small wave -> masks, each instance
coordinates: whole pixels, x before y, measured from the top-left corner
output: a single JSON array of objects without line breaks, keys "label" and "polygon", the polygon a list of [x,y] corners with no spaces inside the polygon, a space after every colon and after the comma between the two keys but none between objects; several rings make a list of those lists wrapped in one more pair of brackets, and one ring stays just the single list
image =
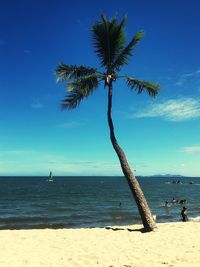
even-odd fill
[{"label": "small wave", "polygon": [[157,219],[157,218],[156,214],[153,214],[153,218],[155,222]]},{"label": "small wave", "polygon": [[173,221],[174,221],[176,217],[173,215],[169,215],[171,214],[165,215],[163,214],[161,215],[162,214],[156,216],[156,221],[160,222]]},{"label": "small wave", "polygon": [[189,221],[200,222],[200,216],[196,216],[198,217],[189,217]]},{"label": "small wave", "polygon": [[118,216],[116,217],[114,218],[116,219],[122,219],[122,216]]}]

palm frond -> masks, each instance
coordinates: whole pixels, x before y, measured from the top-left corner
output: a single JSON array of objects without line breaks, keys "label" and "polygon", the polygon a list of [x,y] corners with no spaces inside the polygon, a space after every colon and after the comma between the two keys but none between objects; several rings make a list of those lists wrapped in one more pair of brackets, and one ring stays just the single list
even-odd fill
[{"label": "palm frond", "polygon": [[69,92],[66,97],[62,100],[61,105],[62,109],[73,109],[77,107],[84,98],[86,98],[98,87],[99,83],[102,79],[100,75],[96,73],[85,77],[82,77],[76,81],[75,81],[68,83],[68,92]]},{"label": "palm frond", "polygon": [[133,90],[136,90],[138,94],[140,94],[144,91],[146,91],[150,96],[155,97],[158,93],[160,87],[158,83],[152,83],[148,81],[142,81],[134,78],[128,77],[126,77],[127,81],[127,85]]},{"label": "palm frond", "polygon": [[101,65],[107,68],[107,70],[110,70],[111,66],[115,60],[115,59],[119,52],[124,46],[125,42],[125,36],[124,29],[126,18],[125,16],[119,25],[118,26],[117,19],[115,16],[113,19],[109,20],[103,15],[101,17],[101,21],[94,24],[92,28],[93,38],[93,43],[95,50],[95,51],[100,59],[101,63]]},{"label": "palm frond", "polygon": [[128,45],[120,51],[115,60],[112,66],[112,69],[115,70],[119,71],[122,66],[128,64],[128,62],[131,56],[133,55],[132,52],[135,46],[141,39],[144,35],[144,34],[145,33],[141,32],[136,33],[136,34]]},{"label": "palm frond", "polygon": [[60,63],[56,69],[56,72],[57,80],[60,81],[68,80],[73,79],[77,79],[81,77],[83,77],[92,74],[96,73],[96,69],[88,67],[81,65],[82,66],[71,65],[67,65],[63,63]]}]

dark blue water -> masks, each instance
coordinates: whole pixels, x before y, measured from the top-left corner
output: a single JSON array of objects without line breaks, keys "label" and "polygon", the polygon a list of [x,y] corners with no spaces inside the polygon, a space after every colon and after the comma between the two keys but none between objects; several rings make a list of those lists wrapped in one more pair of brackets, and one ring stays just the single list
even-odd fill
[{"label": "dark blue water", "polygon": [[[0,229],[20,229],[43,228],[68,228],[91,227],[101,227],[111,225],[124,225],[137,223],[141,222],[136,205],[126,181],[124,177],[54,177],[54,182],[48,182],[46,177],[0,177]],[[199,221],[200,217],[200,178],[177,178],[182,182],[178,184],[171,183],[175,178],[146,177],[138,179],[146,197],[153,214],[156,215],[157,222],[180,221],[180,211],[183,205],[179,204],[175,204],[168,208],[163,207],[166,200],[170,202],[174,196],[177,200],[186,199],[187,201],[188,214],[191,219]],[[193,184],[189,183],[193,180]]]}]

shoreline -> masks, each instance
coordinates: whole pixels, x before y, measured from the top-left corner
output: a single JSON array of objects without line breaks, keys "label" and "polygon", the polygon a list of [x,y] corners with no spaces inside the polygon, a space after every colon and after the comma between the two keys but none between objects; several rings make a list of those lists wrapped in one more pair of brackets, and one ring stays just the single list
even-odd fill
[{"label": "shoreline", "polygon": [[112,226],[108,229],[104,228],[51,229],[3,230],[0,231],[0,266],[6,267],[39,266],[61,266],[72,267],[81,266],[85,267],[89,266],[93,267],[98,266],[102,267],[141,266],[179,266],[183,267],[194,266],[199,266],[200,260],[200,223],[196,222],[173,222],[169,223],[158,223],[157,228],[154,232],[142,233],[142,225]]}]

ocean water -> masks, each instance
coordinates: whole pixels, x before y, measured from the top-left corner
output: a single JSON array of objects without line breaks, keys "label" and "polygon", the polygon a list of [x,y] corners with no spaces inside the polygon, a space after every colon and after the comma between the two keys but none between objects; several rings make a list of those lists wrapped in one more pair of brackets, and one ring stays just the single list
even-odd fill
[{"label": "ocean water", "polygon": [[[92,227],[100,227],[116,225],[124,225],[140,223],[140,219],[136,205],[126,180],[124,177],[54,177],[54,182],[48,182],[46,177],[0,177],[0,229],[25,229],[48,228],[69,228]],[[156,217],[157,222],[164,222],[181,221],[180,212],[183,204],[173,204],[168,208],[164,207],[165,201],[171,202],[173,197],[179,200],[186,199],[187,203],[185,205],[188,209],[188,215],[191,220],[200,221],[200,178],[192,178],[186,177],[177,179],[182,183],[172,183],[178,178],[144,177],[138,179],[152,212]]]}]

